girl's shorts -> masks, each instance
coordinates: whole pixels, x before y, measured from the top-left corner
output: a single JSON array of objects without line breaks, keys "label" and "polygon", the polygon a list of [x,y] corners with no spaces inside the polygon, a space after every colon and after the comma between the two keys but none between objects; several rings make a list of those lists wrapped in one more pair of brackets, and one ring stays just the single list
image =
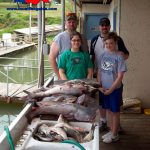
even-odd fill
[{"label": "girl's shorts", "polygon": [[121,87],[117,89],[116,89],[109,95],[104,95],[103,92],[101,96],[102,100],[102,108],[105,109],[109,109],[113,112],[115,113],[120,112],[120,103],[121,91]]}]

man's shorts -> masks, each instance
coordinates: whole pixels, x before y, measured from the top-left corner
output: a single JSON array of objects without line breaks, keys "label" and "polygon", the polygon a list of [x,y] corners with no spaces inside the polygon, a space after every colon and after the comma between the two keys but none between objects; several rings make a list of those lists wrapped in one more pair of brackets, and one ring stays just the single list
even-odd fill
[{"label": "man's shorts", "polygon": [[102,108],[105,109],[109,109],[113,112],[115,113],[120,112],[120,100],[121,90],[121,86],[120,88],[116,89],[109,95],[104,95],[102,92],[101,96],[102,94]]},{"label": "man's shorts", "polygon": [[[123,84],[122,82],[121,88],[120,101],[120,108],[123,104],[123,95],[122,97],[123,91]],[[99,90],[99,106],[102,105],[102,94]]]}]

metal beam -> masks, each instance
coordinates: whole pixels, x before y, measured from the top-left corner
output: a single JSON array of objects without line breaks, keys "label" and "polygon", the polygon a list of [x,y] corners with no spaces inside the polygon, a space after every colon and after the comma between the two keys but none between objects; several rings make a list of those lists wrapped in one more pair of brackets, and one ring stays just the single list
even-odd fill
[{"label": "metal beam", "polygon": [[74,0],[74,13],[76,13],[76,0]]},{"label": "metal beam", "polygon": [[62,32],[65,31],[65,23],[64,25],[65,17],[65,0],[61,0],[61,18],[62,28]]}]

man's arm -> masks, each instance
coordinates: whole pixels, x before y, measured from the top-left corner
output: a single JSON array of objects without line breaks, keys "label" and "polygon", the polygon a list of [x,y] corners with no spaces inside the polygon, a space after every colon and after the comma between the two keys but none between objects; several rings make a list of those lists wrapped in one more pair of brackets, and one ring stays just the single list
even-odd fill
[{"label": "man's arm", "polygon": [[126,61],[129,57],[129,52],[126,48],[124,43],[121,37],[119,37],[118,44],[118,48],[119,50],[118,55],[123,55],[123,56]]},{"label": "man's arm", "polygon": [[57,68],[58,65],[56,61],[56,57],[57,57],[59,52],[59,48],[56,42],[53,42],[51,48],[49,56],[49,61],[52,68],[54,72],[60,81],[61,79],[61,78],[59,74],[59,72]]},{"label": "man's arm", "polygon": [[126,61],[129,57],[129,55],[128,54],[124,54],[124,52],[123,51],[119,51],[118,54],[118,55],[122,55]]}]

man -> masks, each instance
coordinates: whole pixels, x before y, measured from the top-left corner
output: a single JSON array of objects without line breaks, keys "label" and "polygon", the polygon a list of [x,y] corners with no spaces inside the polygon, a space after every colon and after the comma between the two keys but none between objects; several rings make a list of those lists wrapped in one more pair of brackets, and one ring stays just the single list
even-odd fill
[{"label": "man", "polygon": [[[49,57],[49,61],[53,70],[60,81],[61,79],[61,78],[59,74],[59,72],[57,68],[57,67],[59,60],[60,57],[63,52],[69,49],[71,49],[71,45],[69,41],[70,39],[70,35],[74,30],[75,32],[78,24],[78,21],[75,13],[67,13],[66,18],[65,25],[67,28],[67,30],[63,32],[58,34],[53,40],[53,41],[50,52]],[[88,49],[87,40],[84,35],[80,35],[82,36],[82,43],[81,47],[84,51],[88,52]],[[56,63],[56,59],[57,57],[57,61]]]},{"label": "man", "polygon": [[[99,23],[100,35],[93,37],[91,41],[91,48],[90,55],[92,55],[92,61],[95,66],[94,69],[93,77],[96,78],[97,76],[97,66],[99,58],[101,54],[107,51],[105,44],[103,40],[104,38],[110,30],[111,25],[110,24],[110,20],[107,18],[103,18],[101,19],[100,19]],[[123,55],[126,61],[127,58],[128,60],[129,54],[129,53],[124,44],[124,43],[120,36],[116,48],[117,51],[118,49],[118,55]],[[101,101],[101,97],[100,100],[100,104],[99,108],[100,114],[100,132],[107,128],[106,114],[106,110],[102,108]],[[122,96],[121,96],[120,101],[120,105],[121,107],[123,103],[122,99]],[[121,126],[119,126],[118,133],[121,132]],[[123,89],[123,84],[122,87]]]}]

